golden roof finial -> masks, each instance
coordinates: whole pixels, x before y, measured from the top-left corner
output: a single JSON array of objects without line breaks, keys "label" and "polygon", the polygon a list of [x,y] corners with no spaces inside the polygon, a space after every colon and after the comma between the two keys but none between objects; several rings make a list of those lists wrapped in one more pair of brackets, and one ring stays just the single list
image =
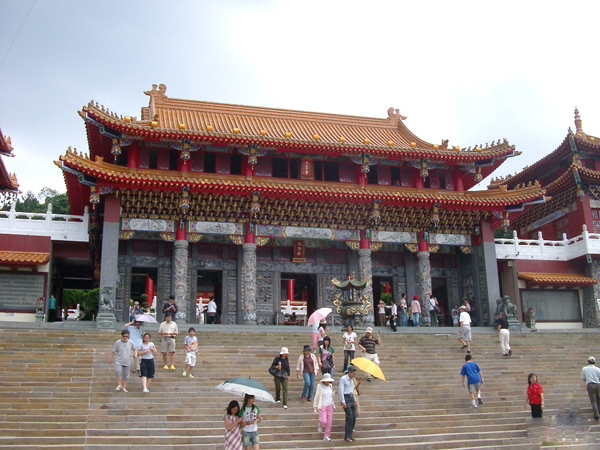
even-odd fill
[{"label": "golden roof finial", "polygon": [[582,121],[579,114],[577,107],[575,107],[574,116],[575,120],[574,120],[576,128],[576,131],[577,133],[585,135],[585,134],[582,128]]}]

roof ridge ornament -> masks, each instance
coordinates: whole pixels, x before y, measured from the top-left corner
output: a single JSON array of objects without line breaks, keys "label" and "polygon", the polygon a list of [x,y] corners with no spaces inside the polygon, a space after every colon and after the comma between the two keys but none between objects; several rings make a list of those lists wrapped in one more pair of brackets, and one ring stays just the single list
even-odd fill
[{"label": "roof ridge ornament", "polygon": [[161,99],[159,100],[166,99],[167,97],[165,93],[167,88],[166,85],[161,83],[160,85],[153,84],[152,86],[152,90],[146,91],[144,91],[144,94],[149,95],[152,99],[156,100]]},{"label": "roof ridge ornament", "polygon": [[399,109],[396,109],[392,107],[389,107],[387,111],[388,115],[388,118],[397,121],[402,120],[402,121],[407,119],[407,116],[404,116],[399,113]]},{"label": "roof ridge ornament", "polygon": [[576,129],[576,133],[581,135],[586,136],[584,131],[583,131],[581,118],[579,114],[579,111],[577,107],[575,107],[574,114],[574,121]]}]

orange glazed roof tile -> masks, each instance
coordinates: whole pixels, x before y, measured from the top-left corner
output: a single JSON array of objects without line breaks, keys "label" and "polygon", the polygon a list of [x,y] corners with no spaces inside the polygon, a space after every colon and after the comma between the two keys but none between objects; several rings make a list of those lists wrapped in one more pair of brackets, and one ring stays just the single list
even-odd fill
[{"label": "orange glazed roof tile", "polygon": [[153,90],[144,92],[151,97],[149,106],[142,109],[142,121],[128,116],[123,118],[91,102],[79,113],[84,119],[97,121],[117,132],[130,136],[140,136],[150,140],[168,139],[173,140],[190,139],[197,142],[205,141],[217,145],[247,145],[251,144],[304,152],[328,152],[342,155],[368,153],[378,157],[422,159],[426,158],[451,164],[502,160],[488,165],[498,166],[505,158],[520,154],[505,140],[480,148],[457,150],[446,141],[439,145],[428,143],[415,135],[404,125],[404,118],[397,109],[389,108],[388,117],[384,119],[227,104],[169,98],[165,95],[166,87],[154,85]]},{"label": "orange glazed roof tile", "polygon": [[532,284],[548,285],[581,286],[590,286],[598,283],[598,279],[575,274],[553,273],[518,272],[518,278],[526,281]]},{"label": "orange glazed roof tile", "polygon": [[49,253],[35,252],[28,252],[6,251],[0,251],[0,264],[9,264],[44,265],[49,262]]}]

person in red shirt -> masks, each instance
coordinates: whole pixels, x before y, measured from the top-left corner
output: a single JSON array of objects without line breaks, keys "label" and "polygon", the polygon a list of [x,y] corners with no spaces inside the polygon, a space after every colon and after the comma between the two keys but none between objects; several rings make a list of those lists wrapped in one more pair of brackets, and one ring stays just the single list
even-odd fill
[{"label": "person in red shirt", "polygon": [[535,373],[530,373],[528,377],[528,381],[527,394],[526,401],[524,407],[526,408],[528,403],[531,407],[531,414],[533,418],[542,418],[542,412],[544,409],[544,393],[543,388],[537,381],[537,377]]}]

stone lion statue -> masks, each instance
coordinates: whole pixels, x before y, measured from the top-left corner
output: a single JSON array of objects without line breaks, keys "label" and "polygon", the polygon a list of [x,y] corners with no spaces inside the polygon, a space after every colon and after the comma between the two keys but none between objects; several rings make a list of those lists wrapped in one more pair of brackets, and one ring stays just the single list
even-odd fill
[{"label": "stone lion statue", "polygon": [[114,288],[112,285],[107,285],[102,287],[100,291],[99,308],[99,312],[112,312],[114,309],[114,302],[113,298]]}]

